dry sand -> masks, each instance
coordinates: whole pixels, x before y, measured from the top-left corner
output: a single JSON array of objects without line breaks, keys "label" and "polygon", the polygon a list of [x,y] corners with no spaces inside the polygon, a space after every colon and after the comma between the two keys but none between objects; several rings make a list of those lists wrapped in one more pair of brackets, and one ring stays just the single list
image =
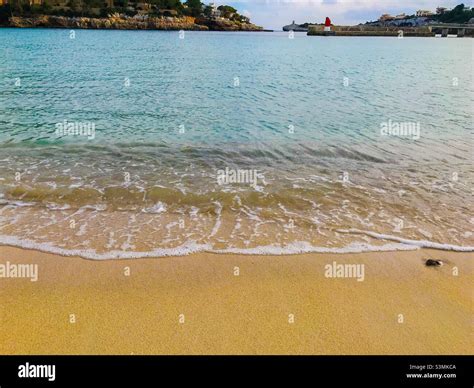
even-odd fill
[{"label": "dry sand", "polygon": [[[473,253],[457,253],[430,250],[353,254],[308,254],[289,256],[256,256],[201,254],[179,257],[133,260],[93,261],[3,246],[0,250],[0,263],[38,264],[39,276],[37,283],[26,279],[0,278],[0,354],[473,354],[472,328],[473,298]],[[365,264],[365,279],[361,283],[352,278],[325,278],[325,265],[333,262]],[[447,263],[439,268],[425,267],[425,258],[440,258]],[[458,267],[459,275],[453,276],[453,267]],[[70,323],[70,314],[74,314],[76,322]],[[235,267],[239,267],[240,275],[235,277]],[[126,267],[130,267],[130,276],[125,275]],[[403,323],[399,323],[399,314],[403,314]]]}]

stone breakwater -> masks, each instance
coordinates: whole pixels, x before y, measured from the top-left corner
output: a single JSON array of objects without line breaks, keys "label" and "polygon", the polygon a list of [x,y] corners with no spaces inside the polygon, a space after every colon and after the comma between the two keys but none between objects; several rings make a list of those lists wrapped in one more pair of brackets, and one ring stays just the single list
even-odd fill
[{"label": "stone breakwater", "polygon": [[11,17],[5,27],[30,28],[38,27],[49,28],[103,29],[138,30],[183,30],[206,31],[210,30],[233,31],[261,31],[262,28],[249,23],[217,22],[204,20],[197,20],[192,17],[184,17],[148,18],[144,20],[129,18],[118,18],[112,17],[104,18],[72,17],[40,15],[33,17]]},{"label": "stone breakwater", "polygon": [[323,25],[314,25],[310,26],[307,35],[314,36],[372,36],[403,37],[434,37],[437,33],[447,37],[448,34],[455,34],[459,37],[474,37],[474,28],[469,25],[457,25],[447,24],[443,25],[413,27],[386,27],[361,25],[357,26],[331,26],[331,31],[325,31]]},{"label": "stone breakwater", "polygon": [[314,25],[309,27],[308,35],[313,36],[323,36],[327,35],[344,36],[384,36],[395,37],[401,35],[400,31],[403,31],[403,36],[424,37],[430,37],[436,35],[426,27],[392,27],[360,26],[332,26],[330,32],[324,31],[324,26],[320,25]]}]

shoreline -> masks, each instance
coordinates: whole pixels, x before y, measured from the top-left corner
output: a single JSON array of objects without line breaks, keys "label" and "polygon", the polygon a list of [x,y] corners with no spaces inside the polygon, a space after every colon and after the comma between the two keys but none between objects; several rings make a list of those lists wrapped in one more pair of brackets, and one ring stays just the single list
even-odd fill
[{"label": "shoreline", "polygon": [[[105,31],[153,31],[174,32],[178,32],[183,29],[159,28],[155,29],[127,28],[98,28],[76,27],[69,27],[47,26],[34,26],[22,27],[12,26],[0,25],[0,29],[14,29],[23,30],[34,29],[45,30],[49,29],[60,30],[71,30],[69,29],[78,30]],[[191,32],[234,32],[238,33],[255,32],[263,32],[267,33],[274,32],[282,32],[280,31],[270,30],[266,29],[258,30],[218,30],[196,29],[185,29],[182,31]]]},{"label": "shoreline", "polygon": [[[0,246],[0,264],[37,264],[38,278],[36,282],[23,278],[0,278],[0,297],[2,301],[0,312],[0,354],[472,354],[474,349],[469,340],[473,298],[469,291],[473,278],[472,253],[458,253],[425,249],[391,252],[370,252],[355,254],[329,254],[325,253],[278,256],[262,256],[198,253],[185,256],[127,260],[87,260],[76,257],[66,257],[30,250]],[[353,278],[327,278],[324,269],[333,263],[364,265],[365,273],[363,281]],[[427,267],[423,261],[428,258],[441,259],[445,264],[440,267]],[[458,269],[457,277],[452,274],[454,266]]]},{"label": "shoreline", "polygon": [[65,258],[72,257],[95,261],[151,259],[163,258],[184,257],[197,254],[254,256],[258,257],[263,256],[270,257],[295,256],[309,254],[339,255],[352,254],[368,254],[386,252],[408,252],[422,250],[431,250],[441,252],[466,253],[474,253],[474,247],[466,246],[460,246],[417,240],[411,240],[389,235],[360,231],[358,233],[388,241],[383,245],[359,244],[336,248],[322,247],[307,245],[303,242],[296,241],[285,246],[266,245],[253,248],[237,248],[213,249],[209,244],[200,244],[190,241],[174,248],[157,248],[152,251],[119,251],[113,250],[104,253],[85,249],[81,250],[61,248],[44,243],[39,243],[28,240],[20,240],[16,243],[16,238],[11,237],[5,238],[0,237],[0,247],[6,247],[54,255]]},{"label": "shoreline", "polygon": [[204,19],[197,19],[193,17],[175,17],[169,18],[152,17],[144,19],[109,17],[73,17],[50,15],[39,15],[31,17],[11,16],[6,24],[0,24],[0,28],[39,28],[72,29],[109,30],[132,30],[195,31],[204,31],[266,32],[268,31],[251,23],[240,23],[228,21],[216,21]]}]

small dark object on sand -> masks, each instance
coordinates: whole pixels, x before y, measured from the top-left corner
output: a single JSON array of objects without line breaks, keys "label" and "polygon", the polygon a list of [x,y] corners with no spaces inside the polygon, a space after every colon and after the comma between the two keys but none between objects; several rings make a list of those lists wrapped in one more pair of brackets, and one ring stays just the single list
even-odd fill
[{"label": "small dark object on sand", "polygon": [[440,260],[428,259],[425,263],[426,266],[433,266],[437,267],[442,265],[444,263]]}]

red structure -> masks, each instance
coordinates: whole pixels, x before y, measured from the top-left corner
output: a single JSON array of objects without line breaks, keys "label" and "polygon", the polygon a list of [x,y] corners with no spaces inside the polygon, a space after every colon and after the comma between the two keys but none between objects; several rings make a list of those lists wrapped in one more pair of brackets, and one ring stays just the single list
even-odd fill
[{"label": "red structure", "polygon": [[325,23],[325,27],[330,27],[331,25],[331,21],[329,17],[326,17]]}]

